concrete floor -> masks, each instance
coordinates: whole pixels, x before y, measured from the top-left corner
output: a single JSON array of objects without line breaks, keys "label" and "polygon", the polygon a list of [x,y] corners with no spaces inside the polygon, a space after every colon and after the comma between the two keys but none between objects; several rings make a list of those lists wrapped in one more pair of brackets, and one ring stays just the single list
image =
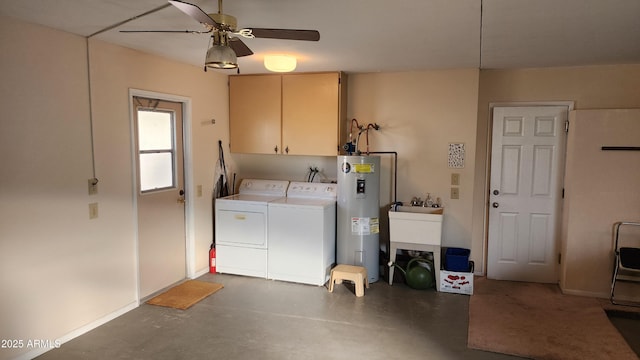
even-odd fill
[{"label": "concrete floor", "polygon": [[363,297],[357,299],[350,284],[337,285],[333,293],[329,293],[326,288],[231,275],[206,274],[198,280],[222,283],[224,288],[185,311],[144,304],[112,321],[64,344],[59,348],[48,352],[37,359],[292,359],[404,359],[519,359],[507,355],[467,349],[468,296],[463,295],[413,290],[402,284],[389,285],[382,281],[372,284]]}]

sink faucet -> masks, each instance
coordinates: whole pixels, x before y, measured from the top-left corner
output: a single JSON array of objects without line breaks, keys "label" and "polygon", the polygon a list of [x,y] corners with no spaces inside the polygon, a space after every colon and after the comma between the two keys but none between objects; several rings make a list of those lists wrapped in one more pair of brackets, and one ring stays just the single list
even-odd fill
[{"label": "sink faucet", "polygon": [[423,200],[422,202],[421,198],[415,197],[413,197],[411,201],[411,206],[422,206],[423,204]]}]

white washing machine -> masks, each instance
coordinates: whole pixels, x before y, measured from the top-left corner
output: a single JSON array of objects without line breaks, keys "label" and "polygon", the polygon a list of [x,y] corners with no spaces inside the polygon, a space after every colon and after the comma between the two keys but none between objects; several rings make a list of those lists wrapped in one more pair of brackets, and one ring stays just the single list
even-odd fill
[{"label": "white washing machine", "polygon": [[267,278],[268,217],[268,203],[275,200],[285,197],[289,181],[273,180],[245,179],[240,184],[238,194],[216,199],[215,204],[215,223],[216,265],[216,272]]},{"label": "white washing machine", "polygon": [[268,278],[278,280],[323,286],[329,279],[331,267],[335,264],[336,246],[336,206],[337,184],[312,183],[304,182],[291,182],[287,193],[287,197],[269,202],[269,209],[268,232],[269,236],[268,257]]}]

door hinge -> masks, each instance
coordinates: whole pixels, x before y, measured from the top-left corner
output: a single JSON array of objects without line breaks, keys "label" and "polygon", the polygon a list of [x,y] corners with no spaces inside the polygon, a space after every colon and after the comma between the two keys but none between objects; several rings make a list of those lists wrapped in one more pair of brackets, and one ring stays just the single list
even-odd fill
[{"label": "door hinge", "polygon": [[569,128],[569,120],[566,120],[565,123],[565,132],[567,132],[568,134]]},{"label": "door hinge", "polygon": [[561,264],[561,253],[559,253],[558,256],[558,264]]},{"label": "door hinge", "polygon": [[562,188],[562,193],[561,198],[564,199],[565,197],[565,190],[566,189]]}]

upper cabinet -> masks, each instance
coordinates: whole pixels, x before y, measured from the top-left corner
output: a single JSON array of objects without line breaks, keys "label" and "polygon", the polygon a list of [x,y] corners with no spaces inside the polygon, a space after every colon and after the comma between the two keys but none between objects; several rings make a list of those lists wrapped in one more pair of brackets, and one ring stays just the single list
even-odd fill
[{"label": "upper cabinet", "polygon": [[346,142],[346,76],[338,71],[329,73],[302,73],[282,75],[277,74],[251,75],[233,75],[229,77],[230,97],[230,142],[231,152],[242,153],[334,156],[339,153],[340,146]]},{"label": "upper cabinet", "polygon": [[230,107],[229,111],[230,147],[232,152],[273,154],[280,152],[281,142],[281,114],[282,84],[280,76],[247,75],[249,76],[229,76],[229,92]]}]

